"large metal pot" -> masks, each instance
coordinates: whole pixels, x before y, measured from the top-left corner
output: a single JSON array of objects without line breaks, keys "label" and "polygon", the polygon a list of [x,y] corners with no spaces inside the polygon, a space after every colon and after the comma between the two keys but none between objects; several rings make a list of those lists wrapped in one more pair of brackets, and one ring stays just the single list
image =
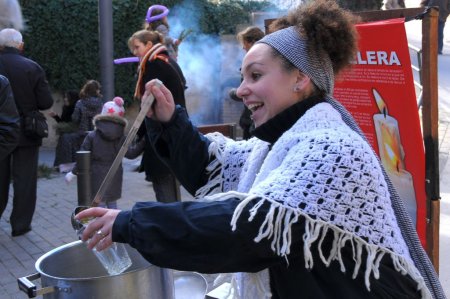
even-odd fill
[{"label": "large metal pot", "polygon": [[[19,288],[31,298],[41,295],[47,299],[62,298],[66,299],[73,298],[122,298],[174,299],[174,286],[172,270],[160,268],[150,264],[134,249],[127,245],[128,252],[132,261],[131,267],[121,274],[110,276],[92,252],[80,240],[62,246],[52,250],[40,257],[35,264],[37,273],[18,279]],[[31,281],[40,278],[42,288],[38,289]]]}]

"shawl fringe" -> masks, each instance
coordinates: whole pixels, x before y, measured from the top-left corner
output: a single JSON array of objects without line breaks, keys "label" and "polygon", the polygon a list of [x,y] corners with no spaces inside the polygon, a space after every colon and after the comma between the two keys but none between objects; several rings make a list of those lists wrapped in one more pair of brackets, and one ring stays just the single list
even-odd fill
[{"label": "shawl fringe", "polygon": [[[362,262],[361,257],[364,249],[368,256],[365,262],[366,268],[364,275],[366,288],[370,291],[370,284],[371,274],[376,279],[380,278],[379,267],[380,263],[384,255],[389,255],[397,271],[404,275],[408,274],[418,284],[417,289],[421,291],[422,298],[432,298],[431,294],[425,284],[423,277],[412,263],[403,257],[398,255],[391,251],[369,243],[357,236],[351,234],[335,226],[317,219],[313,219],[307,215],[262,197],[256,205],[250,210],[250,215],[247,221],[251,222],[259,209],[264,203],[269,202],[271,206],[261,227],[258,234],[254,240],[257,242],[265,238],[272,239],[272,249],[277,255],[286,257],[290,252],[290,247],[292,238],[291,233],[291,228],[293,223],[297,222],[300,216],[305,218],[305,232],[303,236],[304,245],[303,245],[305,265],[307,269],[313,269],[313,261],[311,247],[313,243],[318,242],[319,255],[322,262],[328,267],[332,261],[338,261],[341,267],[341,272],[346,272],[341,253],[343,247],[350,241],[352,249],[355,265],[353,271],[353,279],[355,279],[361,266]],[[260,197],[256,195],[248,195],[237,207],[231,221],[232,231],[236,230],[237,226],[237,222],[242,213],[245,206],[251,201]],[[328,256],[325,256],[321,246],[326,235],[330,229],[334,234],[332,248]],[[221,195],[227,198],[236,197],[237,194],[232,194],[228,192]]]},{"label": "shawl fringe", "polygon": [[[223,149],[222,151],[223,146],[219,146],[219,142],[211,142],[208,149],[209,156],[214,155],[215,157],[206,168],[206,171],[210,179],[206,185],[200,188],[196,191],[195,198],[204,198],[210,194],[221,193],[223,189],[222,170],[222,164],[223,159],[222,155]],[[217,133],[209,133],[215,138],[225,138],[221,134]]]},{"label": "shawl fringe", "polygon": [[[225,200],[231,198],[238,198],[242,200],[235,210],[230,224],[233,231],[237,230],[237,222],[248,203],[260,197],[260,200],[250,209],[249,222],[253,220],[259,209],[264,203],[270,203],[270,209],[254,240],[258,242],[265,238],[272,240],[271,249],[278,255],[287,258],[290,252],[290,247],[292,239],[291,226],[301,217],[305,218],[305,232],[303,236],[304,245],[303,245],[305,264],[306,269],[313,269],[313,258],[311,250],[311,245],[317,242],[320,259],[328,267],[333,260],[339,262],[341,271],[346,272],[342,256],[342,248],[350,242],[355,263],[352,278],[355,279],[362,264],[362,254],[364,249],[367,253],[366,266],[364,277],[366,287],[370,292],[370,281],[372,274],[375,279],[380,278],[379,266],[382,259],[386,254],[390,257],[397,271],[404,275],[408,274],[417,284],[417,289],[421,292],[422,298],[432,298],[431,294],[426,286],[423,278],[413,264],[403,257],[398,255],[391,251],[369,243],[361,238],[323,221],[314,219],[307,215],[259,196],[236,192],[227,192],[208,196],[206,200]],[[322,243],[329,230],[334,233],[332,247],[327,257],[323,252]],[[267,297],[267,290],[261,286],[261,280],[256,285],[262,299]],[[233,298],[239,299],[238,292],[234,289]],[[232,288],[237,288],[237,282],[230,283]],[[256,275],[251,279],[257,279]]]}]

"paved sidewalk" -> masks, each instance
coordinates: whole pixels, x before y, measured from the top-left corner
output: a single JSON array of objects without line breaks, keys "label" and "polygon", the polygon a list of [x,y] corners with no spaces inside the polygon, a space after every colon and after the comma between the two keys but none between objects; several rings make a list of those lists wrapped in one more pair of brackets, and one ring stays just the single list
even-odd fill
[{"label": "paved sidewalk", "polygon": [[[23,236],[12,238],[8,219],[11,212],[11,195],[9,204],[0,222],[0,298],[4,299],[11,298],[29,298],[18,290],[17,278],[35,273],[35,261],[45,253],[64,244],[77,240],[76,235],[71,226],[69,217],[77,203],[77,185],[75,180],[69,185],[65,183],[63,174],[53,173],[50,179],[42,178],[38,180],[37,207],[34,215],[31,232]],[[155,201],[152,185],[144,180],[144,175],[133,171],[138,160],[124,160],[124,187],[122,199],[118,201],[119,208],[126,209],[131,208],[135,201]],[[40,163],[52,167],[55,150],[43,148],[40,154]],[[185,193],[185,198],[189,196]]]}]

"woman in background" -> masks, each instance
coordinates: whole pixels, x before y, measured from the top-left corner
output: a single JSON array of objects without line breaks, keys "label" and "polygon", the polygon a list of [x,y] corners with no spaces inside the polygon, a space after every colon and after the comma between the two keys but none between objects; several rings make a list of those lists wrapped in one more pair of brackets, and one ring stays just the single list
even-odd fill
[{"label": "woman in background", "polygon": [[78,130],[80,134],[84,138],[88,131],[92,131],[94,129],[93,118],[101,112],[103,104],[102,99],[101,90],[101,86],[99,82],[95,80],[88,80],[81,89],[80,94],[80,99],[76,102],[73,114],[72,115],[72,121],[78,126]]},{"label": "woman in background", "polygon": [[[136,56],[140,58],[140,62],[138,74],[138,80],[135,91],[135,97],[140,100],[145,90],[145,84],[153,79],[159,79],[176,97],[176,104],[185,107],[184,83],[176,67],[172,65],[177,63],[170,59],[167,49],[162,43],[163,37],[158,31],[141,30],[136,32],[129,38],[128,45],[131,52]],[[148,139],[145,124],[143,124],[138,132],[139,142],[142,137],[146,139],[144,153],[141,162],[140,171],[145,171],[145,179],[152,182],[153,187],[156,197],[159,202],[172,202],[177,200],[179,187],[174,176],[165,163],[161,161]]]},{"label": "woman in background", "polygon": [[75,106],[76,103],[79,99],[79,94],[77,91],[71,90],[64,93],[62,113],[59,115],[53,111],[49,111],[49,116],[53,117],[57,123],[63,122],[66,123],[70,123],[72,120],[72,116]]},{"label": "woman in background", "polygon": [[[60,158],[55,156],[55,166],[58,167],[60,172],[63,173],[70,172],[75,165],[76,157],[76,153],[79,149],[84,139],[88,132],[94,130],[93,118],[100,113],[103,105],[101,98],[101,86],[99,82],[95,80],[88,80],[83,86],[79,94],[79,99],[77,100],[71,117],[75,132],[71,133],[63,134],[61,140],[61,146],[66,149],[66,155]],[[70,153],[67,149],[71,148]]]},{"label": "woman in background", "polygon": [[64,93],[64,104],[62,110],[61,116],[51,110],[49,114],[57,123],[55,126],[56,132],[59,136],[55,152],[54,167],[61,169],[65,173],[65,166],[71,167],[70,166],[76,159],[76,153],[80,146],[79,137],[77,139],[76,126],[72,120],[72,116],[76,103],[79,99],[79,92],[70,90]]}]

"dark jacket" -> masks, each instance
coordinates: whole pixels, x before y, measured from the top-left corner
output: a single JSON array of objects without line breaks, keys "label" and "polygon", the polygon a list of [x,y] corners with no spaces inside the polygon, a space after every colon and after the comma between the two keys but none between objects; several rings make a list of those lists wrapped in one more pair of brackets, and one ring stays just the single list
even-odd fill
[{"label": "dark jacket", "polygon": [[450,1],[448,0],[421,0],[420,5],[423,6],[435,6],[439,7],[439,19],[441,22],[445,22],[450,13]]},{"label": "dark jacket", "polygon": [[[106,115],[98,115],[94,118],[95,130],[88,133],[84,140],[80,150],[91,151],[91,200],[95,196],[119,151],[125,139],[124,132],[127,122],[124,118],[116,116]],[[123,169],[121,164],[117,170],[115,175],[101,201],[105,202],[112,201],[120,199],[122,193]],[[77,174],[76,165],[72,173]],[[125,156],[128,157],[127,153]]]},{"label": "dark jacket", "polygon": [[20,118],[14,100],[9,82],[4,76],[0,76],[0,162],[11,153],[18,144],[20,135]]},{"label": "dark jacket", "polygon": [[83,132],[92,131],[94,127],[93,120],[96,115],[100,114],[103,104],[102,100],[96,97],[89,97],[91,98],[80,99],[76,102],[74,110],[72,116],[72,120],[78,127],[79,132]]},{"label": "dark jacket", "polygon": [[70,123],[72,120],[72,115],[74,111],[75,105],[64,105],[62,109],[62,111],[61,116],[57,115],[53,116],[53,117],[57,123],[63,122]]},{"label": "dark jacket", "polygon": [[[170,90],[177,105],[186,106],[184,90],[185,90],[185,83],[183,80],[181,69],[173,66],[178,64],[172,60],[167,63],[159,59],[157,59],[150,62],[147,62],[145,74],[143,76],[143,82],[147,82],[153,79],[159,79]],[[161,161],[149,142],[147,139],[140,167],[140,171],[145,171],[146,176],[146,180],[151,181],[154,177],[167,175],[171,173],[170,169]],[[147,138],[145,125],[143,123],[138,132],[138,138]],[[142,94],[145,92],[142,89]]]},{"label": "dark jacket", "polygon": [[[32,111],[49,109],[53,104],[53,100],[45,74],[44,70],[35,62],[22,56],[17,48],[5,47],[0,53],[0,61],[3,65],[3,74],[7,77],[10,82],[16,105],[21,117],[26,113]],[[23,126],[22,126],[19,146],[33,146],[42,144],[42,139],[34,139],[26,137],[23,133]]]},{"label": "dark jacket", "polygon": [[[371,291],[367,290],[364,282],[365,264],[361,265],[355,279],[352,276],[355,263],[350,242],[342,250],[343,265],[347,271],[342,272],[340,263],[332,260],[328,267],[321,261],[316,244],[311,247],[314,264],[311,270],[306,268],[303,249],[304,245],[302,237],[305,232],[305,219],[301,216],[292,227],[292,241],[290,254],[286,257],[277,256],[271,248],[271,241],[264,238],[257,243],[253,239],[258,233],[271,207],[266,203],[259,207],[252,222],[248,221],[250,211],[259,200],[255,199],[244,208],[236,226],[239,228],[232,232],[230,224],[233,213],[241,201],[236,198],[210,202],[197,201],[163,204],[148,202],[137,203],[132,210],[120,212],[114,223],[112,234],[113,241],[126,242],[137,249],[149,262],[161,267],[206,273],[255,272],[268,268],[269,270],[272,299],[290,299],[305,298],[309,299],[352,298],[420,298],[420,292],[416,291],[417,283],[408,276],[402,274],[396,270],[389,257],[385,256],[381,261],[379,267],[380,275],[379,279],[371,279]],[[182,110],[178,107],[175,114],[169,124],[160,124],[148,123],[151,140],[157,139],[155,143],[156,147],[164,146],[169,148],[167,159],[180,181],[191,193],[205,183],[204,169],[209,162],[208,142],[191,124]],[[284,131],[285,127],[273,126],[264,132],[272,140],[276,140]],[[322,245],[323,252],[329,252],[334,237],[331,231],[324,239]],[[304,113],[306,109],[299,109],[299,113]],[[363,252],[362,260],[366,259]]]}]

